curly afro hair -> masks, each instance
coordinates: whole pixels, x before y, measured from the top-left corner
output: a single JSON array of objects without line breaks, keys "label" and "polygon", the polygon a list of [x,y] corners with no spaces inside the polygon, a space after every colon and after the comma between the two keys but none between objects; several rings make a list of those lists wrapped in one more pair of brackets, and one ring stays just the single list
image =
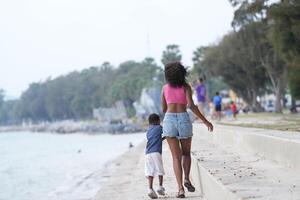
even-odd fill
[{"label": "curly afro hair", "polygon": [[167,83],[168,83],[173,87],[179,87],[187,85],[186,79],[187,73],[187,71],[185,67],[179,62],[173,62],[165,65],[165,71],[164,69],[165,74],[165,78]]}]

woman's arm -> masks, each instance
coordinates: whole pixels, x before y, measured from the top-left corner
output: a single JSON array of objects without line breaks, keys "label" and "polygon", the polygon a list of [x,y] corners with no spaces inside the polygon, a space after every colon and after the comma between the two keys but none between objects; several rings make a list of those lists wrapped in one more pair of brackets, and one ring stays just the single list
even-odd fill
[{"label": "woman's arm", "polygon": [[162,89],[161,97],[162,109],[163,113],[166,113],[167,109],[167,105],[163,91]]},{"label": "woman's arm", "polygon": [[208,128],[209,131],[213,131],[213,126],[201,113],[198,108],[194,103],[194,102],[192,98],[192,91],[190,86],[188,84],[186,87],[186,96],[188,104],[188,106],[196,116],[202,120]]}]

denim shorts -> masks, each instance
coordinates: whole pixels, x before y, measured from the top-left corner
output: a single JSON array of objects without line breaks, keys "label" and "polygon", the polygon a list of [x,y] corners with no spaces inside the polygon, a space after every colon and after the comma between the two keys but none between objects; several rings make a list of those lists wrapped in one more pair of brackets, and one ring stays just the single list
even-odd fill
[{"label": "denim shorts", "polygon": [[189,138],[193,136],[192,128],[192,124],[188,113],[186,112],[182,113],[166,113],[163,122],[163,136],[168,137],[175,137],[178,139],[185,139]]}]

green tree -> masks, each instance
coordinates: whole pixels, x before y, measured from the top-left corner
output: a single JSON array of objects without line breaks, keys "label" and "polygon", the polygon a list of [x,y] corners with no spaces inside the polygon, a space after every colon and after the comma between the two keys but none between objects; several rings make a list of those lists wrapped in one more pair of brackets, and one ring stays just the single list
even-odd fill
[{"label": "green tree", "polygon": [[113,83],[114,83],[116,74],[114,69],[112,65],[108,62],[104,62],[100,67],[98,67],[97,71],[90,79],[94,86],[95,84],[95,91],[93,91],[91,98],[93,108],[97,108],[101,106],[105,106],[106,107],[111,106],[114,102],[111,101],[106,94],[109,89]]},{"label": "green tree", "polygon": [[232,21],[232,26],[235,28],[239,28],[257,21],[264,21],[266,18],[266,12],[268,8],[269,2],[269,0],[229,0],[232,6],[236,8],[235,12],[234,13],[234,17]]},{"label": "green tree", "polygon": [[2,105],[4,101],[4,95],[5,97],[4,93],[5,94],[3,89],[0,89],[0,107]]},{"label": "green tree", "polygon": [[205,50],[209,47],[200,46],[202,47],[197,48],[193,53],[193,59],[192,57],[193,65],[193,70],[195,70],[199,76],[201,76],[205,78],[208,74],[210,72],[205,70],[207,69],[203,66],[202,67],[202,62],[205,54]]},{"label": "green tree", "polygon": [[273,44],[270,41],[269,33],[273,26],[272,22],[268,19],[267,14],[270,9],[270,5],[273,5],[267,0],[254,0],[250,1],[246,0],[241,1],[237,0],[230,0],[233,6],[237,7],[232,24],[234,28],[239,28],[239,31],[247,31],[248,37],[244,40],[251,40],[256,44],[255,49],[258,53],[259,57],[257,57],[260,61],[262,66],[265,68],[272,90],[276,97],[275,102],[275,112],[282,112],[281,101],[283,97],[283,93],[286,86],[287,72],[287,64],[279,55],[274,48]]},{"label": "green tree", "polygon": [[7,125],[15,124],[19,122],[18,119],[15,114],[16,114],[16,106],[18,102],[17,100],[7,100],[9,101],[4,101],[1,108],[0,109],[0,124]]},{"label": "green tree", "polygon": [[171,44],[173,45],[167,45],[166,50],[163,51],[161,62],[165,65],[168,63],[173,62],[180,62],[182,58],[182,57],[179,46],[175,44]]},{"label": "green tree", "polygon": [[[289,70],[288,74],[290,90],[293,98],[300,98],[300,91],[299,87],[300,79],[300,20],[300,1],[290,0],[282,0],[281,2],[275,3],[271,5],[268,11],[268,18],[272,26],[270,30],[270,37],[275,50],[285,61],[288,64]],[[292,102],[295,104],[295,101]]]},{"label": "green tree", "polygon": [[226,84],[239,94],[252,108],[255,111],[260,111],[263,109],[257,101],[257,96],[261,93],[265,86],[266,82],[265,69],[261,65],[259,61],[254,57],[257,57],[256,52],[252,50],[253,48],[253,43],[243,38],[246,36],[244,32],[232,32],[224,37],[221,42],[217,45],[207,48],[204,52],[203,60],[201,63],[204,68],[215,76],[221,76]]},{"label": "green tree", "polygon": [[3,107],[4,107],[4,90],[2,89],[0,89],[0,125],[4,120],[5,122],[6,116],[6,115],[5,111]]},{"label": "green tree", "polygon": [[39,83],[32,83],[26,91],[22,94],[21,99],[21,116],[19,117],[23,117],[26,119],[30,119],[38,121],[43,120],[48,120],[48,115],[46,110],[44,106],[45,104],[45,87],[43,84]]},{"label": "green tree", "polygon": [[216,92],[221,90],[228,89],[228,87],[224,82],[222,78],[217,74],[213,74],[209,68],[206,68],[203,64],[203,62],[205,55],[206,50],[210,47],[202,46],[198,48],[193,52],[193,59],[192,57],[193,63],[193,67],[191,75],[192,77],[192,82],[197,82],[199,78],[203,78],[205,81],[207,92],[207,96],[209,99],[214,96]]},{"label": "green tree", "polygon": [[137,100],[140,96],[141,92],[143,88],[151,86],[153,82],[153,78],[158,74],[159,70],[159,66],[153,61],[155,60],[151,58],[147,58],[140,63],[132,61],[128,61],[120,64],[119,68],[115,71],[117,75],[116,80],[112,85],[108,93],[108,97],[110,98],[113,103],[119,100],[122,100],[126,107],[128,112],[128,116],[133,116],[135,113],[133,106],[133,102]]},{"label": "green tree", "polygon": [[[275,112],[282,113],[282,106],[281,101],[283,98],[283,94],[285,89],[287,85],[287,73],[288,69],[287,64],[279,55],[275,50],[273,46],[270,42],[268,36],[269,31],[264,22],[254,22],[244,27],[250,29],[253,43],[256,44],[254,51],[257,51],[257,58],[265,69],[272,91],[275,95]],[[251,38],[249,36],[247,39]]]},{"label": "green tree", "polygon": [[[162,85],[163,79],[162,69],[156,64],[153,58],[146,58],[142,62],[130,61],[122,63],[116,68],[106,61],[100,66],[93,66],[80,71],[75,71],[68,74],[53,79],[49,78],[43,82],[32,83],[26,91],[22,93],[21,97],[18,101],[10,102],[3,101],[3,92],[0,91],[0,123],[19,123],[23,121],[41,122],[42,121],[52,121],[70,119],[80,120],[92,118],[92,108],[103,107],[107,107],[111,106],[117,101],[123,101],[127,109],[129,117],[134,115],[133,102],[137,100],[140,96],[142,89],[146,87],[150,87],[154,82]],[[1,106],[3,103],[7,106]]]}]

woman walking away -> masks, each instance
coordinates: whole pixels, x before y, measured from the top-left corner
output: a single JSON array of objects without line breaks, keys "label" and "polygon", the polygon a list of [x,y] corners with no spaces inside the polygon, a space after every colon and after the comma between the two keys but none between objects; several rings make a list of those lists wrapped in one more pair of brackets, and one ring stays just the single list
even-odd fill
[{"label": "woman walking away", "polygon": [[[195,115],[204,122],[209,131],[213,131],[213,126],[201,113],[198,108],[194,103],[192,99],[192,92],[191,87],[187,84],[186,79],[187,72],[185,67],[179,62],[176,62],[165,65],[165,77],[167,84],[163,86],[162,97],[162,104],[163,112],[166,113],[163,122],[163,136],[165,136],[169,145],[171,151],[173,162],[173,167],[178,186],[178,191],[177,198],[185,198],[185,192],[183,187],[183,183],[189,192],[195,192],[195,187],[191,184],[189,175],[191,166],[191,155],[190,155],[192,136],[192,125],[187,112],[187,108],[190,108]],[[183,171],[184,173],[184,183],[183,180]]]}]

